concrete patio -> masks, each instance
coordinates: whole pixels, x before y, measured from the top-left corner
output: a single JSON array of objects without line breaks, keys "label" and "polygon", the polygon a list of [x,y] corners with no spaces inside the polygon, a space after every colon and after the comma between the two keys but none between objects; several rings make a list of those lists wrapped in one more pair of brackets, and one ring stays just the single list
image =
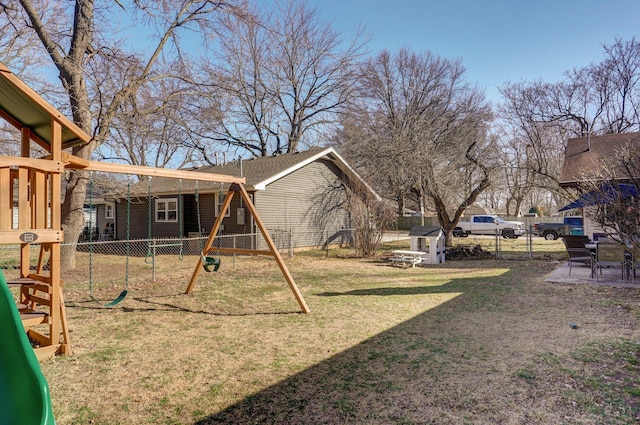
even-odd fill
[{"label": "concrete patio", "polygon": [[589,284],[607,286],[636,288],[640,288],[640,273],[636,277],[634,282],[633,277],[633,270],[630,274],[629,279],[622,280],[622,273],[620,268],[602,268],[602,274],[597,277],[591,277],[591,270],[589,266],[577,264],[573,264],[570,276],[568,262],[564,261],[559,264],[557,268],[546,277],[545,282],[574,283]]}]

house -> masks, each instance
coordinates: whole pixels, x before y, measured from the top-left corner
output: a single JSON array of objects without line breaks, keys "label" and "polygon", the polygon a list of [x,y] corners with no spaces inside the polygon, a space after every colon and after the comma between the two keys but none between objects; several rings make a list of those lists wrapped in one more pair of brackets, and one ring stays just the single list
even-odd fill
[{"label": "house", "polygon": [[84,211],[83,210],[85,224],[81,235],[79,241],[82,242],[102,240],[111,240],[115,238],[115,203],[104,198],[104,194],[108,192],[101,183],[92,180],[90,187],[87,188]]},{"label": "house", "polygon": [[[560,187],[571,187],[576,188],[580,187],[580,183],[590,179],[599,171],[604,163],[615,163],[615,158],[618,153],[624,149],[632,149],[640,152],[640,132],[633,133],[623,133],[584,137],[568,139],[560,181]],[[622,169],[613,170],[620,179],[625,180],[625,174]]]},{"label": "house", "polygon": [[[640,132],[635,132],[576,138],[568,139],[560,182],[560,186],[566,188],[574,188],[581,192],[585,192],[585,182],[601,180],[603,169],[606,163],[608,176],[613,174],[614,179],[622,184],[629,183],[629,172],[621,169],[616,159],[619,154],[627,149],[640,153]],[[594,222],[584,216],[584,234],[596,239],[594,236],[604,232]],[[580,198],[575,205],[580,205],[587,207],[597,202],[600,197],[589,196],[585,194],[581,199],[591,201],[584,201],[580,204]]]},{"label": "house", "polygon": [[[193,171],[245,177],[246,181],[245,187],[262,221],[276,243],[285,248],[314,247],[351,241],[351,216],[344,206],[346,195],[346,186],[355,182],[370,196],[381,199],[358,175],[333,148],[313,148],[306,151],[245,160],[241,159],[216,166],[201,167]],[[150,228],[152,238],[177,238],[207,236],[212,228],[228,190],[229,184],[187,181],[165,178],[152,178],[132,186],[130,193],[130,239],[146,239]],[[256,224],[239,197],[234,197],[220,228],[222,235],[257,234]],[[102,216],[102,209],[112,204],[115,209],[115,239],[125,239],[127,226],[126,203],[121,190],[119,195],[111,197],[106,196],[104,205],[98,207],[98,216]],[[245,248],[261,247],[260,238],[253,238],[242,242]]]}]

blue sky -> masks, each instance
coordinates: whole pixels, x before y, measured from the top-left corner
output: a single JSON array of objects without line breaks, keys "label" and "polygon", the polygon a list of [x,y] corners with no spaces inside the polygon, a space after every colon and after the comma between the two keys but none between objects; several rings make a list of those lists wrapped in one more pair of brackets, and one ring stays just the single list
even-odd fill
[{"label": "blue sky", "polygon": [[417,53],[429,51],[442,57],[453,59],[460,58],[467,71],[467,81],[473,83],[484,89],[489,99],[495,102],[499,101],[498,87],[507,82],[542,80],[546,82],[558,82],[565,71],[585,66],[592,62],[600,62],[603,57],[602,44],[612,44],[617,37],[628,41],[640,30],[640,0],[541,0],[535,1],[513,0],[308,0],[309,5],[317,8],[322,19],[332,20],[335,27],[347,37],[352,36],[360,24],[374,37],[369,47],[373,54],[385,48],[393,52],[405,46]]}]

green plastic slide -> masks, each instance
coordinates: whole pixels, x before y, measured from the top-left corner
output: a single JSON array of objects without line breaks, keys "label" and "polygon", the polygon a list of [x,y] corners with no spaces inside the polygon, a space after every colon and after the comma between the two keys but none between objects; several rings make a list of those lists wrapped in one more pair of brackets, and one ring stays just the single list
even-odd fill
[{"label": "green plastic slide", "polygon": [[0,269],[0,424],[23,425],[35,425],[40,424],[55,425],[48,384],[41,370],[40,365],[25,332],[14,300],[6,282],[4,275]]}]

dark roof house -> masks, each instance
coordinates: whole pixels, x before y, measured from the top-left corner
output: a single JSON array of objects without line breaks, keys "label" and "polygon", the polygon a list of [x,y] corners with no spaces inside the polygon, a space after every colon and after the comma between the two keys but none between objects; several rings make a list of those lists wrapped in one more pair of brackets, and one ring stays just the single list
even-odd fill
[{"label": "dark roof house", "polygon": [[[640,133],[636,132],[574,138],[568,140],[564,160],[560,181],[560,187],[578,187],[579,183],[585,181],[596,172],[600,170],[604,162],[611,162],[615,159],[615,155],[623,149],[629,148],[640,151]],[[623,179],[624,174],[621,170],[616,170]]]},{"label": "dark roof house", "polygon": [[[615,199],[623,198],[629,196],[637,196],[637,187],[627,184],[630,180],[629,171],[621,169],[618,157],[621,153],[627,150],[633,152],[640,153],[640,132],[585,137],[568,139],[562,172],[559,186],[569,188],[576,188],[583,194],[579,198],[564,207],[559,211],[588,207],[610,202]],[[596,235],[603,233],[603,229],[587,216],[584,216],[584,234],[596,239]],[[597,184],[595,190],[593,185],[585,184],[588,182]],[[612,176],[616,182],[608,181]],[[607,171],[603,172],[606,166]]]},{"label": "dark roof house", "polygon": [[[344,206],[346,195],[345,185],[351,182],[358,182],[370,196],[381,199],[361,178],[333,148],[313,148],[303,152],[243,160],[237,160],[215,166],[204,166],[193,171],[246,177],[245,187],[262,221],[269,230],[272,238],[280,248],[290,248],[322,246],[328,243],[348,242],[350,236],[351,218]],[[131,188],[131,197],[139,201],[131,205],[130,220],[130,238],[147,238],[151,228],[151,238],[169,238],[207,236],[213,225],[229,187],[227,184],[191,181],[154,177]],[[229,210],[222,221],[221,231],[223,235],[256,235],[256,225],[239,197],[234,197]],[[124,202],[116,202],[116,239],[124,239],[126,226],[126,206]],[[262,247],[260,238],[246,238],[242,243],[245,248]],[[148,216],[152,216],[152,224],[148,226]],[[151,192],[151,203],[146,195]]]}]

